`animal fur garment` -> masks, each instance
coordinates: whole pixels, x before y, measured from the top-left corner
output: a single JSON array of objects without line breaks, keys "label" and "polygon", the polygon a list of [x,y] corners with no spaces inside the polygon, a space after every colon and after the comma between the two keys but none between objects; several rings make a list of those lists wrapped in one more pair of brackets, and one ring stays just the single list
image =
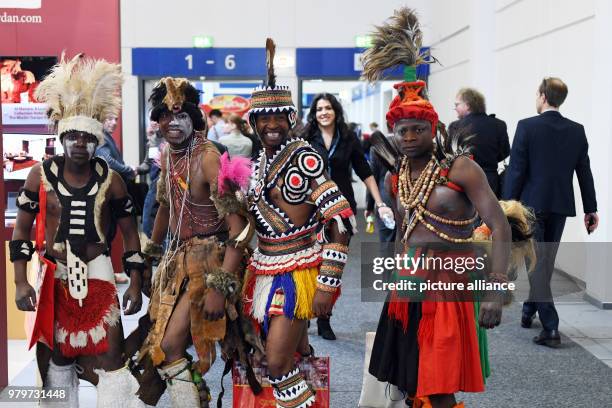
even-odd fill
[{"label": "animal fur garment", "polygon": [[365,51],[362,59],[364,67],[362,79],[373,82],[381,78],[385,70],[399,65],[403,65],[412,67],[420,64],[432,62],[428,54],[421,53],[422,35],[418,18],[415,11],[406,7],[395,11],[393,16],[384,24],[376,27],[372,35],[372,46]]}]

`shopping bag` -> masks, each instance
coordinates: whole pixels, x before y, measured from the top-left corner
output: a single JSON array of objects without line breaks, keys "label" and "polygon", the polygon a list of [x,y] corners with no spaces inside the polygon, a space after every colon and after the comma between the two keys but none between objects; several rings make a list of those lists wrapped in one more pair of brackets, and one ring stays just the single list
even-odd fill
[{"label": "shopping bag", "polygon": [[394,386],[385,382],[378,381],[375,377],[370,374],[368,370],[373,345],[376,332],[366,332],[365,355],[362,388],[358,406],[360,408],[406,408],[405,401],[406,396]]},{"label": "shopping bag", "polygon": [[35,282],[36,296],[36,310],[33,312],[26,312],[25,327],[27,336],[28,350],[39,341],[43,343],[53,350],[54,330],[54,275],[56,264],[44,257],[45,243],[46,196],[47,195],[41,180],[39,191],[39,212],[36,217],[35,246],[35,252],[32,258],[28,278],[29,282]]},{"label": "shopping bag", "polygon": [[[255,376],[261,385],[263,390],[259,395],[255,396],[250,389],[247,378],[246,369],[236,362],[232,369],[233,393],[233,408],[276,408],[276,403],[273,394],[273,389],[268,380],[268,372],[265,363],[260,366],[252,366]],[[329,357],[306,357],[297,359],[296,363],[304,377],[306,381],[316,393],[316,400],[312,408],[330,408],[330,394]]]}]

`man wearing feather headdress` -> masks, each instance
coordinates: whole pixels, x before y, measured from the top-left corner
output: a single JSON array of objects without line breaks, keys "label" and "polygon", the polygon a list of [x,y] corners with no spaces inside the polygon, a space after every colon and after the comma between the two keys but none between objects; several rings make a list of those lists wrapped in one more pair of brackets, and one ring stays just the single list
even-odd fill
[{"label": "man wearing feather headdress", "polygon": [[[78,370],[80,377],[98,385],[97,407],[140,407],[145,405],[135,396],[139,384],[127,367],[123,354],[123,334],[113,270],[109,253],[109,239],[117,225],[121,230],[126,251],[123,258],[125,272],[131,276],[131,283],[122,299],[125,315],[137,313],[141,306],[141,275],[144,265],[132,204],[121,177],[110,169],[105,161],[94,157],[95,147],[104,142],[102,122],[107,115],[116,114],[120,106],[121,71],[119,65],[83,57],[81,53],[68,61],[62,56],[61,60],[41,83],[36,92],[37,99],[48,105],[48,116],[63,146],[65,154],[53,157],[33,167],[17,199],[18,215],[10,247],[11,259],[15,264],[16,302],[19,310],[34,311],[37,304],[37,293],[26,279],[26,264],[35,252],[30,240],[30,234],[35,218],[37,226],[37,252],[45,257],[40,261],[47,266],[46,276],[51,276],[52,286],[41,289],[37,323],[44,317],[54,320],[54,333],[42,333],[38,339],[37,354],[41,376],[46,387],[67,387],[68,407],[78,407]],[[43,298],[52,300],[42,306]]]},{"label": "man wearing feather headdress", "polygon": [[[157,200],[160,204],[151,236],[143,251],[147,257],[160,261],[149,306],[150,329],[139,354],[140,362],[144,368],[139,395],[149,404],[154,405],[167,385],[173,407],[209,407],[210,396],[203,377],[215,360],[215,342],[222,341],[223,358],[237,358],[246,364],[246,346],[241,342],[249,333],[250,320],[240,318],[240,293],[243,273],[249,253],[247,246],[253,234],[253,225],[247,212],[245,191],[251,172],[249,160],[237,157],[230,160],[227,153],[221,154],[215,144],[205,138],[206,122],[199,107],[199,92],[187,79],[166,77],[160,80],[155,86],[149,99],[152,105],[151,120],[158,122],[161,134],[168,143],[168,147],[162,152],[161,171],[157,187]],[[193,363],[186,350],[193,342],[199,360]],[[254,334],[251,338],[254,348],[261,348]],[[165,239],[167,243],[165,254],[161,247]]]},{"label": "man wearing feather headdress", "polygon": [[288,87],[276,85],[273,63],[275,48],[274,42],[269,38],[266,44],[268,72],[266,84],[253,90],[249,119],[264,147],[257,160],[249,193],[249,209],[255,218],[258,244],[249,263],[245,291],[245,311],[263,327],[266,356],[271,383],[278,408],[300,408],[313,406],[315,399],[314,394],[295,364],[295,352],[308,356],[312,352],[307,339],[307,321],[315,316],[328,317],[340,292],[342,271],[347,260],[349,234],[355,222],[350,205],[324,171],[324,163],[320,155],[306,142],[298,138],[289,138],[289,131],[296,125],[297,115]]},{"label": "man wearing feather headdress", "polygon": [[[404,8],[396,12],[386,24],[376,29],[373,38],[373,45],[364,55],[364,78],[370,81],[378,80],[383,71],[398,65],[405,65],[405,80],[394,86],[398,93],[391,103],[386,118],[389,129],[393,131],[398,155],[393,177],[388,177],[388,190],[394,192],[396,217],[398,222],[396,253],[417,257],[430,244],[471,242],[475,222],[478,215],[490,229],[492,240],[492,263],[489,281],[502,282],[507,280],[510,230],[507,220],[480,167],[468,157],[469,152],[460,136],[442,139],[439,134],[438,114],[425,96],[425,82],[416,80],[415,65],[428,62],[429,57],[421,54],[421,33],[416,15],[411,10]],[[414,407],[462,407],[455,401],[454,392],[484,392],[484,378],[488,369],[483,348],[483,328],[492,328],[499,324],[501,316],[501,294],[491,294],[479,305],[470,301],[409,301],[397,293],[391,291],[382,311],[368,371],[378,379],[395,385],[409,396],[407,402]]]}]

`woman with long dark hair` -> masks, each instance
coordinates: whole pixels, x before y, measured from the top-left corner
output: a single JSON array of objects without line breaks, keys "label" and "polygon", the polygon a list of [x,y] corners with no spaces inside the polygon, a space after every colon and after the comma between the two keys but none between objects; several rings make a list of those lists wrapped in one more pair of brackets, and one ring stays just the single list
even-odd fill
[{"label": "woman with long dark hair", "polygon": [[[380,217],[386,215],[393,218],[392,210],[382,200],[379,190],[363,151],[360,142],[354,132],[350,131],[345,121],[343,109],[340,103],[333,94],[321,93],[314,97],[307,118],[307,125],[303,136],[318,152],[323,158],[326,164],[326,169],[331,179],[337,184],[339,189],[349,202],[354,213],[356,214],[356,203],[352,183],[352,170],[354,169],[359,178],[364,182],[368,190],[373,197]],[[329,319],[318,318],[317,322],[319,335],[328,340],[335,340],[335,335],[330,325]]]}]

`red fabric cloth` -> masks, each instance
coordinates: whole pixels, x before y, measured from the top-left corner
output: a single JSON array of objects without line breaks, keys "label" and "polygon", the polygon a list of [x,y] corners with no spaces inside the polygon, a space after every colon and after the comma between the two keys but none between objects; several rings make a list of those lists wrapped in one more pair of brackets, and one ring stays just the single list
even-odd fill
[{"label": "red fabric cloth", "polygon": [[[446,292],[428,291],[414,294],[413,300],[425,296],[421,303],[421,316],[418,327],[419,360],[418,367],[418,385],[416,397],[423,397],[435,394],[449,394],[459,392],[484,392],[484,384],[481,367],[479,345],[473,303],[465,300],[471,296],[463,292]],[[419,269],[415,271],[398,271],[399,278],[411,276],[422,281],[449,282],[463,282],[466,288],[469,280],[468,273],[456,273],[453,269],[430,270]],[[400,299],[396,292],[392,292],[387,311],[388,317],[401,323],[403,328],[407,330],[409,320],[416,316],[409,316],[409,298]],[[439,257],[444,259],[471,256],[471,252],[443,251],[428,251],[425,257]],[[422,250],[418,247],[412,256],[418,259],[422,254]]]},{"label": "red fabric cloth", "polygon": [[[39,259],[39,267],[37,277],[40,287],[37,293],[37,303],[35,312],[26,312],[26,328],[28,340],[28,350],[38,342],[46,344],[52,350],[54,346],[54,277],[53,279],[56,264],[45,258],[42,255],[45,249],[45,239],[46,201],[47,193],[41,180],[39,187],[39,212],[36,217],[35,236],[35,246],[36,252],[33,256]],[[30,266],[33,267],[34,263]]]},{"label": "red fabric cloth", "polygon": [[437,394],[450,394],[458,392],[484,392],[484,387],[480,359],[480,354],[474,314],[474,304],[470,302],[438,302],[424,301],[422,305],[422,315],[418,332],[419,354],[418,384],[416,396],[421,397]]}]

